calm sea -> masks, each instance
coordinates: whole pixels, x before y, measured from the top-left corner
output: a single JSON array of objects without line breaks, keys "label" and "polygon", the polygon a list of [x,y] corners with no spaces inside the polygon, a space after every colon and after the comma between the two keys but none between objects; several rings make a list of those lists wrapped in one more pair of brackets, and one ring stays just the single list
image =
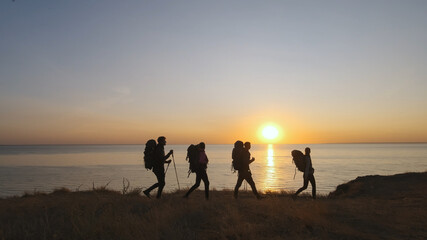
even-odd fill
[{"label": "calm sea", "polygon": [[[122,190],[124,179],[130,181],[130,188],[147,188],[155,182],[155,176],[151,171],[147,171],[143,165],[143,145],[42,145],[40,146],[0,146],[0,197],[20,195],[25,192],[42,191],[49,192],[56,188],[64,187],[74,190],[78,189],[85,190],[93,187],[106,186],[111,189]],[[294,179],[295,170],[290,153],[294,149],[304,150],[307,146],[312,149],[312,158],[318,192],[324,194],[334,191],[336,186],[360,176],[369,175],[388,175],[406,172],[422,172],[427,170],[427,144],[314,144],[310,145],[253,145],[251,152],[256,161],[250,165],[257,187],[262,191],[269,190],[276,190],[296,191],[302,184],[302,173],[297,171]],[[209,158],[208,172],[211,188],[219,189],[233,189],[238,175],[231,171],[231,157],[232,145],[206,145],[206,152]],[[180,188],[189,188],[195,183],[195,173],[187,179],[188,165],[185,159],[187,145],[166,145],[165,150],[173,149]],[[172,191],[178,188],[177,181],[173,164],[170,164],[167,174],[165,191]],[[251,188],[243,184],[242,188]]]}]

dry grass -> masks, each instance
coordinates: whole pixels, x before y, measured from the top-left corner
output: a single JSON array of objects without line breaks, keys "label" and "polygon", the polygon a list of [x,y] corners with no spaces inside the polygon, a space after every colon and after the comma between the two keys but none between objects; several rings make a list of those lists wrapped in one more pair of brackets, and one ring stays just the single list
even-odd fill
[{"label": "dry grass", "polygon": [[[155,239],[230,239],[235,240],[270,239],[426,239],[427,212],[425,194],[413,194],[405,198],[379,198],[369,197],[333,198],[321,197],[314,202],[305,194],[294,201],[287,192],[269,192],[264,194],[265,199],[257,200],[251,192],[240,192],[237,200],[233,199],[231,191],[211,191],[211,200],[205,201],[203,191],[195,191],[188,200],[182,198],[186,190],[165,194],[161,200],[150,199],[140,195],[141,189],[126,189],[126,191],[112,191],[104,187],[94,188],[90,191],[71,191],[64,188],[58,189],[49,194],[39,193],[4,199],[0,199],[0,239]],[[419,189],[411,191],[423,191]]]}]

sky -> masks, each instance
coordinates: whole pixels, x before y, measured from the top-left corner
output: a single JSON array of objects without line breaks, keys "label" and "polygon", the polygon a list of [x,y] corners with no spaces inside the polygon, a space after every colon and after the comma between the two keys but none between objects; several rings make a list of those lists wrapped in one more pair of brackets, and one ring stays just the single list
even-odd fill
[{"label": "sky", "polygon": [[263,126],[272,125],[279,129],[279,137],[273,142],[284,143],[427,142],[427,1],[361,0],[357,1],[99,1],[16,0],[0,1],[0,145],[29,144],[141,144],[152,138],[165,135],[169,144],[184,144],[204,141],[208,144],[230,144],[239,139],[256,143],[267,143],[260,135]]}]

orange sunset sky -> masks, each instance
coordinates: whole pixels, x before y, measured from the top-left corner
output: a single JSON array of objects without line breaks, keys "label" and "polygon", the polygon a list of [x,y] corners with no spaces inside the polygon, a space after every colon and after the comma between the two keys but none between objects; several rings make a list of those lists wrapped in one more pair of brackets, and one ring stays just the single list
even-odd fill
[{"label": "orange sunset sky", "polygon": [[[238,139],[259,143],[427,142],[427,1],[219,1],[211,2],[189,1],[104,1],[100,2],[88,1],[1,1],[0,7],[0,145],[27,144],[140,144],[151,138],[166,135],[169,144],[184,144],[203,141],[209,144],[229,144]],[[262,128],[269,125],[275,126],[279,131],[278,139],[267,141],[261,136]]]}]

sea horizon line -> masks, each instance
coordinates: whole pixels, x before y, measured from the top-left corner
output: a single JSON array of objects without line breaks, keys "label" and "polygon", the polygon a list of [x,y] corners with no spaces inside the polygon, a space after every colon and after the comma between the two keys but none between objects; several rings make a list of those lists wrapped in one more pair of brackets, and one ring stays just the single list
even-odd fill
[{"label": "sea horizon line", "polygon": [[[145,143],[61,143],[57,144],[47,143],[42,143],[40,144],[0,144],[0,147],[11,146],[93,146],[120,145],[145,145]],[[253,143],[253,145],[270,145],[268,144],[277,145],[313,145],[336,144],[427,144],[427,142],[329,142],[325,143]],[[234,143],[214,143],[210,144],[208,143],[205,145],[231,145]],[[169,145],[189,145],[195,143],[174,143]]]}]

